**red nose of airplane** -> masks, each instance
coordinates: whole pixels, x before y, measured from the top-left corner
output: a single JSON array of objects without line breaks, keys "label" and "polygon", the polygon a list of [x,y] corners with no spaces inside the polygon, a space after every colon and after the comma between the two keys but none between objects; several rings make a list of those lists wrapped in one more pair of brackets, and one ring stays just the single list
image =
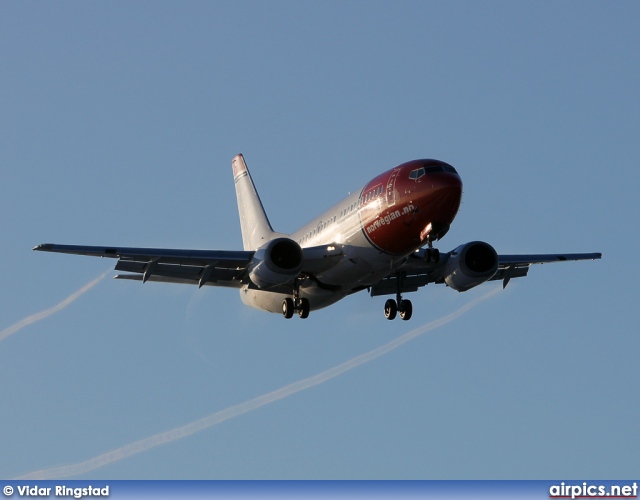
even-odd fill
[{"label": "red nose of airplane", "polygon": [[414,241],[418,240],[422,246],[426,240],[434,241],[444,236],[448,230],[459,209],[462,195],[462,182],[457,172],[451,165],[434,160],[424,160],[420,162],[412,162],[406,165],[407,174],[404,178],[402,185],[406,202],[415,207],[415,218],[412,225],[412,231],[418,231],[414,236]]},{"label": "red nose of airplane", "polygon": [[450,223],[458,212],[462,196],[462,182],[460,178],[457,174],[449,173],[433,173],[425,175],[424,187],[419,195],[420,203],[425,211],[429,212],[431,220]]},{"label": "red nose of airplane", "polygon": [[462,182],[454,167],[443,162],[435,160],[415,160],[401,165],[383,175],[382,179],[375,179],[364,189],[365,193],[378,184],[382,184],[385,195],[386,207],[381,211],[373,210],[369,213],[365,212],[365,234],[372,244],[386,252],[394,254],[406,254],[442,237],[448,230],[459,209],[462,195]]}]

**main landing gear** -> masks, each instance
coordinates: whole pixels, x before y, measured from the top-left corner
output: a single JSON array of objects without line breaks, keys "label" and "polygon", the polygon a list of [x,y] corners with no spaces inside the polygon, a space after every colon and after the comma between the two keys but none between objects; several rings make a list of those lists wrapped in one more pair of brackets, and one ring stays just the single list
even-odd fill
[{"label": "main landing gear", "polygon": [[289,319],[293,317],[295,311],[297,311],[300,318],[304,319],[309,316],[310,308],[309,300],[305,298],[298,299],[295,303],[293,298],[287,298],[283,300],[282,309],[283,314],[284,318]]},{"label": "main landing gear", "polygon": [[295,279],[293,298],[287,298],[283,300],[282,311],[284,318],[291,319],[296,311],[297,311],[299,318],[305,319],[309,316],[310,310],[310,304],[308,298],[299,298],[299,291],[300,279]]},{"label": "main landing gear", "polygon": [[393,299],[388,299],[385,304],[384,311],[385,316],[388,320],[392,320],[396,318],[397,313],[399,313],[401,319],[407,321],[411,318],[412,314],[412,302],[407,299],[397,301]]},{"label": "main landing gear", "polygon": [[412,316],[412,312],[413,310],[411,301],[407,299],[402,299],[401,291],[402,289],[402,284],[404,277],[404,273],[397,273],[397,288],[396,299],[388,299],[385,304],[384,311],[385,318],[389,320],[394,320],[399,312],[401,320],[408,321]]},{"label": "main landing gear", "polygon": [[[399,314],[401,319],[407,321],[412,317],[412,304],[410,300],[403,299],[401,294],[403,287],[403,282],[405,277],[404,273],[400,272],[396,274],[397,290],[395,299],[388,299],[385,304],[384,311],[385,317],[389,320],[394,320],[399,312]],[[434,248],[431,239],[427,239],[428,247],[425,252],[424,257],[425,262],[430,263],[438,263],[440,260],[440,253],[438,249]]]}]

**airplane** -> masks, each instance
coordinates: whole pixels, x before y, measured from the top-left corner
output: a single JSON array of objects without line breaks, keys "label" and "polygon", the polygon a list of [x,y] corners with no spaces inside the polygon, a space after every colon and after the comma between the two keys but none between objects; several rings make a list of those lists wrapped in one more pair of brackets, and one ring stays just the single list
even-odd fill
[{"label": "airplane", "polygon": [[503,288],[514,278],[527,276],[531,264],[601,259],[602,253],[499,255],[489,243],[478,241],[465,243],[448,252],[440,252],[433,244],[445,236],[458,212],[462,196],[462,181],[456,169],[448,163],[432,159],[413,160],[399,165],[373,178],[366,185],[290,235],[275,232],[272,228],[242,154],[237,154],[232,161],[243,245],[243,251],[170,249],[42,244],[32,250],[114,258],[118,259],[114,269],[126,274],[116,274],[115,279],[229,287],[238,289],[243,303],[261,310],[281,314],[289,320],[296,312],[300,318],[307,318],[310,312],[325,308],[354,293],[367,289],[371,296],[396,295],[383,305],[386,319],[410,320],[413,312],[412,302],[402,296],[431,283],[442,283],[461,293],[488,281],[502,280]]}]

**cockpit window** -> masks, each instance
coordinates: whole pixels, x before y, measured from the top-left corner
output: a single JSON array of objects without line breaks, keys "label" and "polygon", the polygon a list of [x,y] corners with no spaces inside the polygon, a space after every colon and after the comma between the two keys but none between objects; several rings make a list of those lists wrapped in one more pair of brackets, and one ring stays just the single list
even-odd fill
[{"label": "cockpit window", "polygon": [[417,169],[411,171],[409,178],[410,176],[410,179],[416,180],[420,178],[425,175],[425,167]]},{"label": "cockpit window", "polygon": [[436,164],[428,164],[425,168],[427,173],[444,172],[458,174],[454,167],[443,162]]}]

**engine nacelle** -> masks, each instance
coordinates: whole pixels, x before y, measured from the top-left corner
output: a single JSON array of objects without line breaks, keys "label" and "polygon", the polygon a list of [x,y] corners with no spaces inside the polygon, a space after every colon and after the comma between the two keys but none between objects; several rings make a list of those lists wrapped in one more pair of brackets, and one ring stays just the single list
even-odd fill
[{"label": "engine nacelle", "polygon": [[289,282],[298,275],[302,268],[304,255],[302,250],[298,243],[288,238],[276,238],[258,249],[255,253],[249,268],[250,269],[249,276],[252,282],[260,288],[267,288]]},{"label": "engine nacelle", "polygon": [[446,263],[445,272],[445,281],[448,286],[459,292],[466,291],[492,278],[496,273],[498,269],[498,257],[497,253],[493,247],[485,242],[476,241],[461,245],[451,253]]}]

